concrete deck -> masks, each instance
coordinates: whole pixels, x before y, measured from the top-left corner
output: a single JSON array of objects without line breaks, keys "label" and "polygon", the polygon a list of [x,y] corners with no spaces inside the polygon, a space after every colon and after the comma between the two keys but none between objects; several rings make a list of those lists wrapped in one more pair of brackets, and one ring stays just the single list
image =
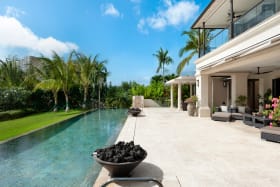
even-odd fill
[{"label": "concrete deck", "polygon": [[[129,116],[119,136],[118,140],[129,141],[133,140],[135,128],[135,135],[134,140],[136,144],[140,144],[148,153],[147,159],[132,172],[132,176],[145,176],[154,177],[160,179],[165,187],[169,187],[210,186],[263,186],[267,187],[280,185],[280,144],[266,141],[260,139],[260,133],[259,129],[244,125],[242,121],[230,122],[221,122],[213,121],[208,118],[188,117],[187,112],[168,108],[144,108],[142,115],[138,117]],[[109,179],[107,170],[103,168],[94,186],[99,186]],[[155,184],[149,183],[138,183],[136,184],[121,183],[108,186],[156,186]]]}]

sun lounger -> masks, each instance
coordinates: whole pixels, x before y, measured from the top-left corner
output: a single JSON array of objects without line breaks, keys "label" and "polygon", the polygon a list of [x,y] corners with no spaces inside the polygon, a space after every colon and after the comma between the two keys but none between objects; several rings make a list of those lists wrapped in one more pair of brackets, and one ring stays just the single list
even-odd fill
[{"label": "sun lounger", "polygon": [[231,113],[225,112],[215,112],[212,116],[212,120],[219,121],[231,121]]}]

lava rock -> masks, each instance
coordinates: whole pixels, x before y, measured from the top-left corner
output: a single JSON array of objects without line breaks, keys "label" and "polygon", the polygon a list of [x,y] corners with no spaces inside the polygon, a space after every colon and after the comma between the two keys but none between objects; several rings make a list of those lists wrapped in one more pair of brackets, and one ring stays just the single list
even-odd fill
[{"label": "lava rock", "polygon": [[141,111],[141,109],[139,108],[130,108],[128,111],[128,113],[132,114],[133,116],[137,116]]},{"label": "lava rock", "polygon": [[97,158],[107,162],[120,163],[129,162],[133,162],[141,160],[145,158],[147,153],[146,152],[140,145],[134,145],[134,143],[133,141],[129,142],[126,143],[126,142],[121,141],[116,144],[110,146],[106,148],[100,149],[96,149],[95,151]]}]

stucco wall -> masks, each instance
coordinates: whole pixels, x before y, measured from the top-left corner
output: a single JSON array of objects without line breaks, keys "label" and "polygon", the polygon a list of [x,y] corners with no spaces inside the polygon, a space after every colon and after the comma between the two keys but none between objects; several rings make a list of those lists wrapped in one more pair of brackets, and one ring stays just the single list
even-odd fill
[{"label": "stucco wall", "polygon": [[224,102],[228,105],[227,100],[227,87],[224,87],[223,84],[223,80],[220,78],[214,78],[213,81],[213,107],[222,105],[223,101]]}]

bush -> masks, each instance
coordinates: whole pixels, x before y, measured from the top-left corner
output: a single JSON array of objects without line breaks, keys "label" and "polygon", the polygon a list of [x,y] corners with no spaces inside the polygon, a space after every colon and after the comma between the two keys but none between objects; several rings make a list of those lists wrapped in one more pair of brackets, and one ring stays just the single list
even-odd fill
[{"label": "bush", "polygon": [[7,89],[1,89],[0,92],[0,109],[6,111],[4,110],[21,109],[26,108],[27,102],[27,100],[30,96],[32,92],[27,90],[23,88],[11,88]]},{"label": "bush", "polygon": [[24,117],[33,113],[34,113],[34,110],[30,109],[26,110],[12,110],[0,112],[0,121],[3,121],[15,119],[19,118]]}]

